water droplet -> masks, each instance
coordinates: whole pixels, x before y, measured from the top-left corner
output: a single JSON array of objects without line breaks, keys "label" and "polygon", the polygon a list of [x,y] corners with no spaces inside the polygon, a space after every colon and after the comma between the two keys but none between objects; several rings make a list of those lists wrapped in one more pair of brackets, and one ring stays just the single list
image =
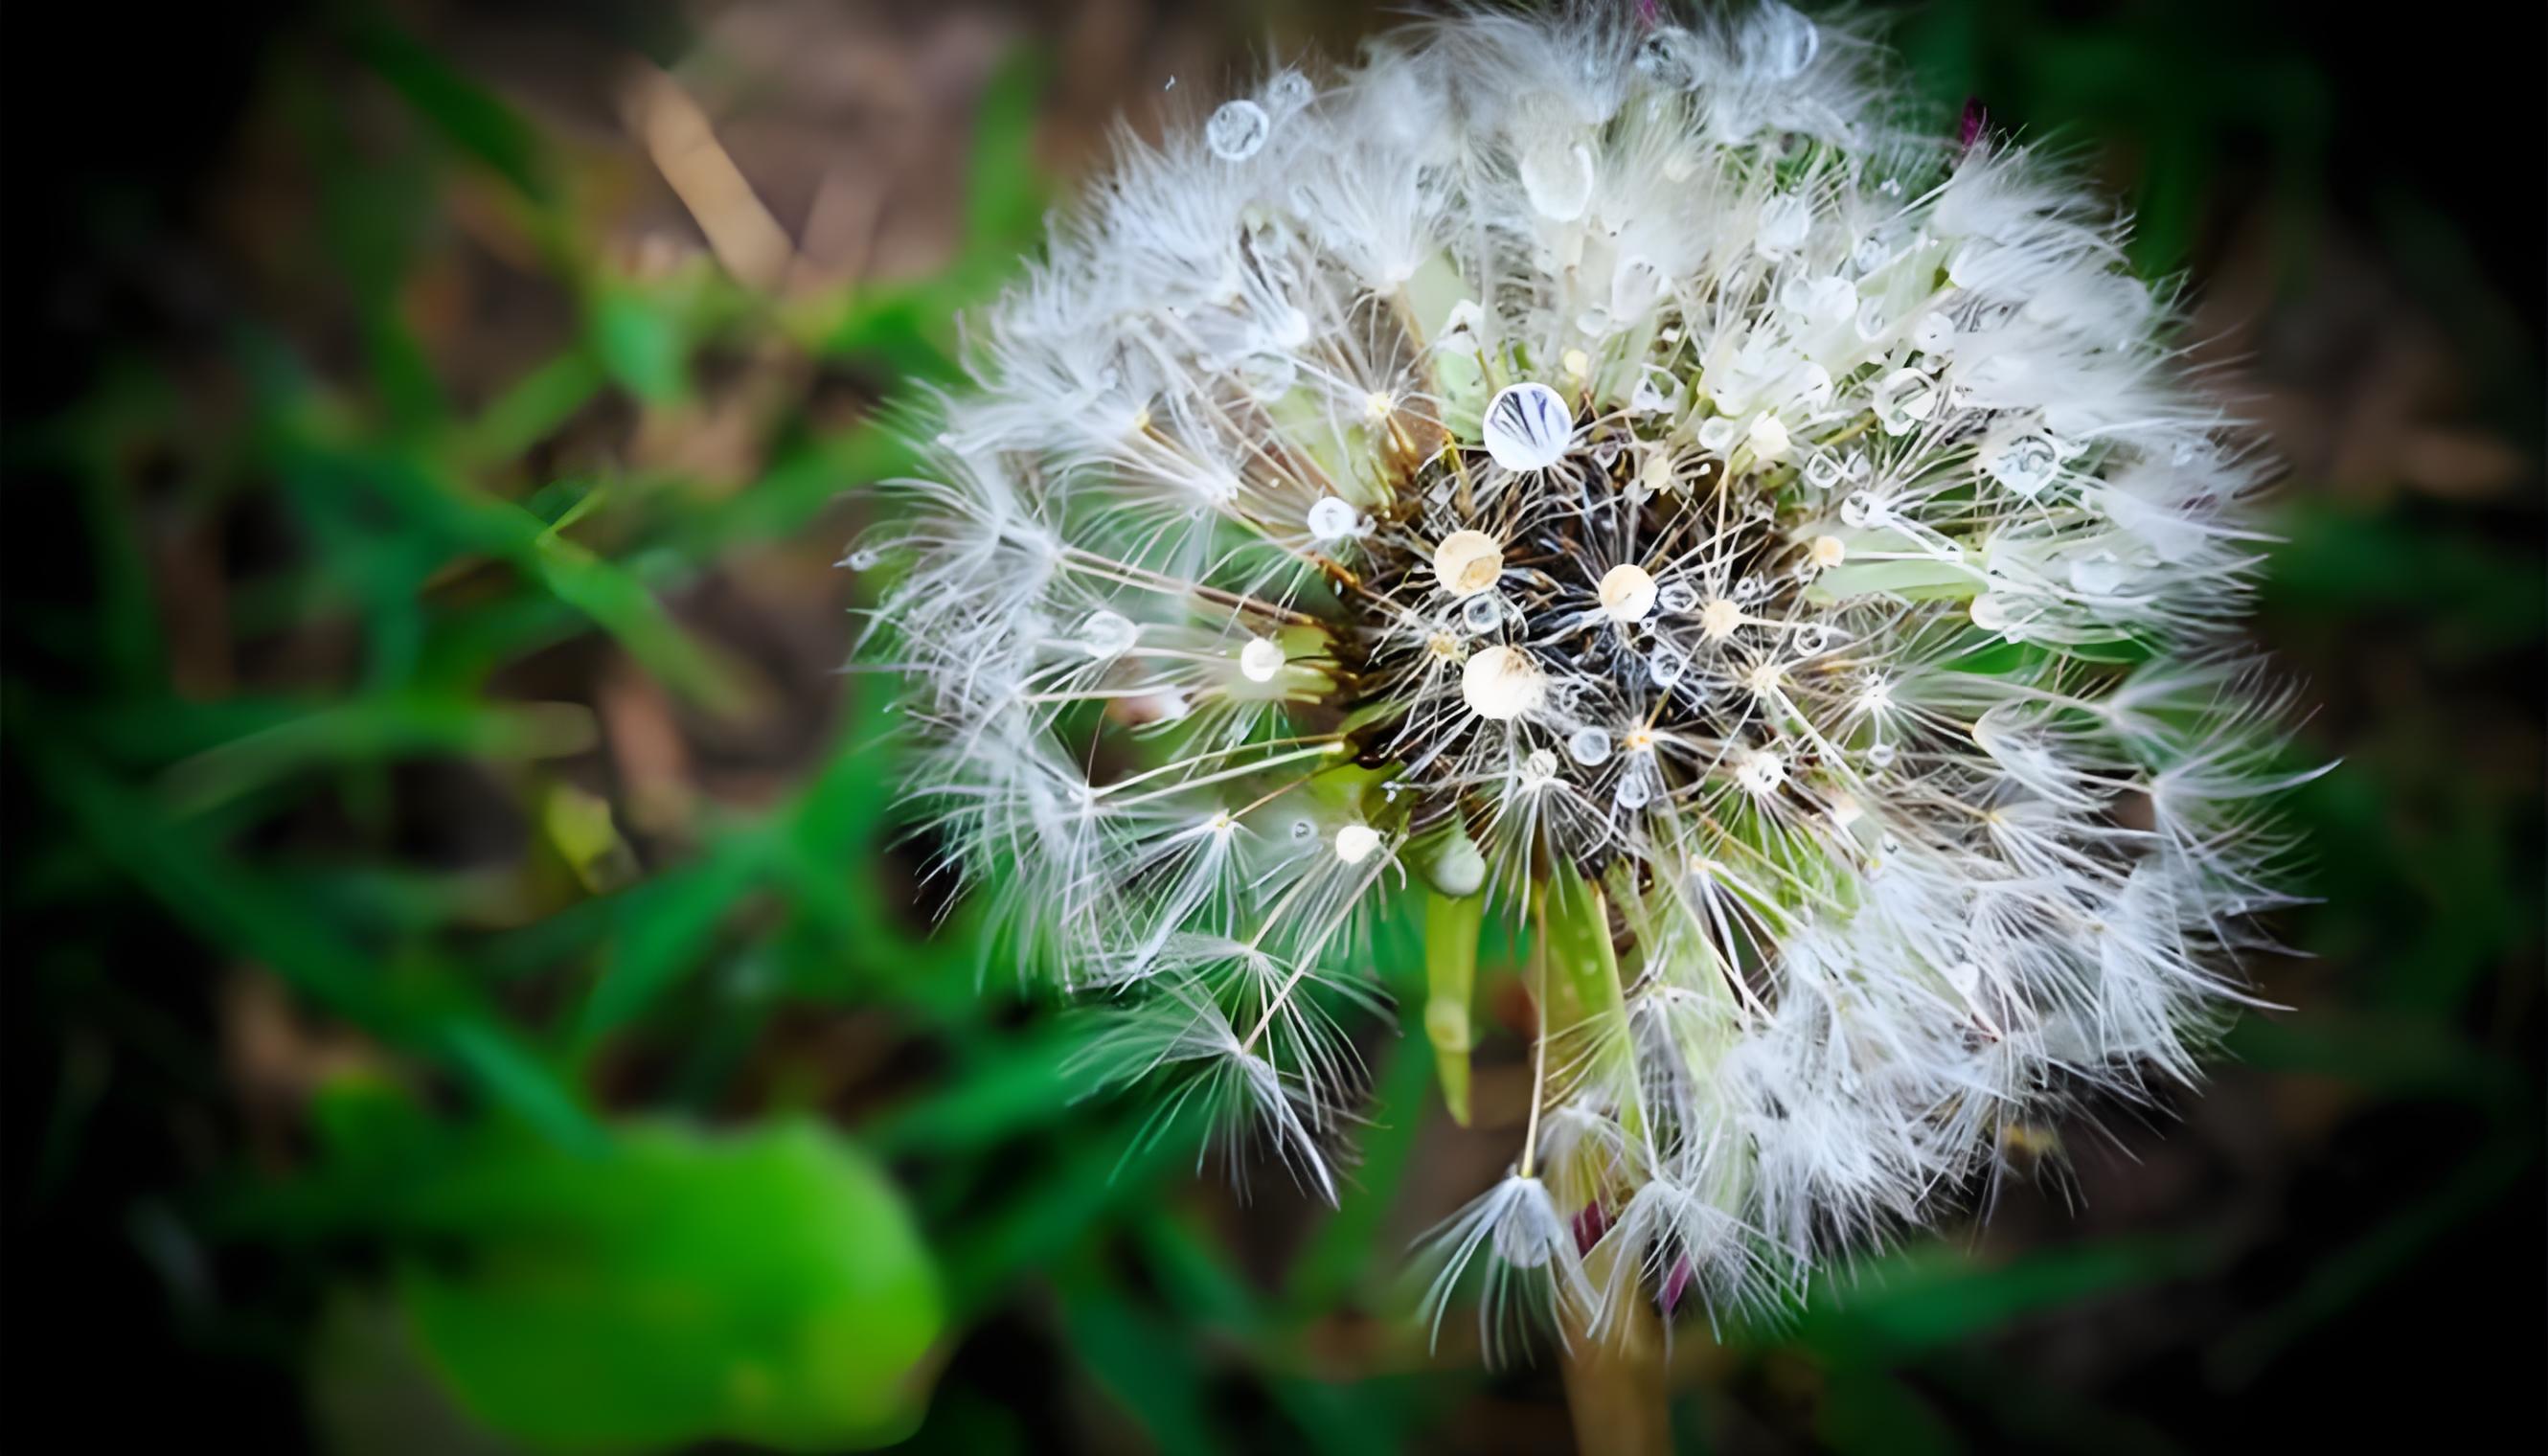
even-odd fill
[{"label": "water droplet", "polygon": [[1084,650],[1094,659],[1110,660],[1119,656],[1133,646],[1138,636],[1138,626],[1123,615],[1110,609],[1100,609],[1093,612],[1083,621],[1079,633],[1079,640]]},{"label": "water droplet", "polygon": [[1839,484],[1843,478],[1842,466],[1837,457],[1827,454],[1818,454],[1808,458],[1804,466],[1804,474],[1806,481],[1817,489],[1830,490]]},{"label": "water droplet", "polygon": [[1296,112],[1309,104],[1314,95],[1314,88],[1306,76],[1295,70],[1286,70],[1272,80],[1266,88],[1266,100],[1276,113],[1287,115]]},{"label": "water droplet", "polygon": [[1462,621],[1473,634],[1483,634],[1494,631],[1501,626],[1505,614],[1504,602],[1499,593],[1491,592],[1469,597],[1461,606]]},{"label": "water droplet", "polygon": [[2093,595],[2113,594],[2133,577],[2133,570],[2109,552],[2100,552],[2092,556],[2072,561],[2068,574],[2073,588],[2083,593]]},{"label": "water droplet", "polygon": [[1594,180],[1593,159],[1590,148],[1582,142],[1567,143],[1553,138],[1527,150],[1520,161],[1519,174],[1529,201],[1538,214],[1554,222],[1571,222],[1581,217],[1589,204]]},{"label": "water droplet", "polygon": [[1676,647],[1669,643],[1658,643],[1649,653],[1647,659],[1648,676],[1655,686],[1671,688],[1686,675],[1687,658]]},{"label": "water droplet", "polygon": [[1694,81],[1694,71],[1689,59],[1692,41],[1687,31],[1678,27],[1660,27],[1643,40],[1636,50],[1633,63],[1637,71],[1661,85],[1687,89]]},{"label": "water droplet", "polygon": [[1266,637],[1258,636],[1250,639],[1240,650],[1238,659],[1242,675],[1250,682],[1261,683],[1270,682],[1281,672],[1288,658],[1280,644]]},{"label": "water droplet", "polygon": [[1685,613],[1697,605],[1698,595],[1695,590],[1684,582],[1675,581],[1663,584],[1658,590],[1657,602],[1663,611],[1673,614]]},{"label": "water droplet", "polygon": [[1918,370],[1901,369],[1886,377],[1875,389],[1872,401],[1873,412],[1887,434],[1897,436],[1908,434],[1936,412],[1940,398],[1934,382]]},{"label": "water droplet", "polygon": [[1776,753],[1767,750],[1752,750],[1740,756],[1736,770],[1737,782],[1745,789],[1757,795],[1773,792],[1785,781],[1786,766]]},{"label": "water droplet", "polygon": [[847,559],[846,564],[851,571],[858,572],[865,572],[873,569],[881,562],[881,554],[875,549],[863,547],[852,552]]},{"label": "water droplet", "polygon": [[1773,78],[1785,81],[1802,73],[1813,61],[1819,50],[1819,31],[1815,23],[1779,0],[1768,0],[1754,12],[1746,39],[1746,56]]},{"label": "water droplet", "polygon": [[1265,110],[1254,102],[1241,99],[1228,102],[1218,108],[1207,122],[1205,132],[1207,144],[1216,155],[1227,161],[1237,162],[1250,158],[1261,149],[1270,134],[1271,122]]},{"label": "water droplet", "polygon": [[1546,697],[1546,676],[1528,654],[1514,647],[1498,645],[1484,649],[1469,660],[1463,671],[1462,689],[1465,703],[1480,716],[1499,721],[1508,721],[1538,708]]},{"label": "water droplet", "polygon": [[1860,491],[1851,493],[1842,502],[1839,513],[1844,524],[1854,528],[1865,528],[1880,523],[1889,517],[1889,511],[1870,492]]},{"label": "water droplet", "polygon": [[1622,775],[1613,792],[1615,803],[1624,810],[1635,811],[1647,805],[1653,797],[1653,786],[1644,774],[1633,771]]},{"label": "water droplet", "polygon": [[1611,756],[1611,742],[1609,734],[1600,728],[1588,726],[1575,731],[1567,741],[1568,754],[1577,762],[1587,767],[1598,767]]},{"label": "water droplet", "polygon": [[1792,251],[1804,243],[1810,233],[1813,219],[1810,204],[1802,197],[1792,194],[1781,194],[1771,199],[1761,211],[1756,237],[1756,247],[1764,256],[1777,257]]},{"label": "water droplet", "polygon": [[1866,751],[1866,759],[1870,767],[1879,771],[1887,768],[1896,761],[1897,748],[1889,743],[1879,741],[1870,745]]},{"label": "water droplet", "polygon": [[1659,598],[1659,592],[1650,574],[1635,563],[1623,563],[1608,569],[1596,585],[1596,596],[1605,612],[1616,622],[1626,624],[1641,621],[1651,613]]},{"label": "water droplet", "polygon": [[1648,413],[1677,411],[1684,393],[1684,385],[1679,377],[1658,366],[1645,365],[1631,396],[1630,407],[1633,412]]},{"label": "water droplet", "polygon": [[1640,320],[1662,300],[1666,289],[1666,281],[1661,269],[1652,261],[1641,256],[1631,256],[1621,260],[1613,274],[1608,311],[1609,318],[1630,322]]},{"label": "water droplet", "polygon": [[2057,452],[2052,441],[2039,431],[1986,441],[1980,454],[1984,472],[2012,493],[2032,498],[2052,478],[2057,469]]},{"label": "water droplet", "polygon": [[1506,387],[1492,399],[1484,419],[1484,441],[1491,456],[1508,471],[1523,472],[1544,469],[1562,459],[1572,442],[1575,427],[1572,412],[1561,396],[1546,385],[1533,382]]},{"label": "water droplet", "polygon": [[1334,544],[1349,540],[1360,533],[1361,519],[1350,503],[1334,496],[1325,496],[1313,505],[1307,514],[1307,526],[1314,537],[1321,543]]},{"label": "water droplet", "polygon": [[1801,658],[1811,658],[1819,655],[1828,649],[1832,634],[1830,628],[1820,623],[1809,624],[1796,633],[1793,643],[1794,650]]},{"label": "water droplet", "polygon": [[1862,340],[1871,342],[1883,336],[1890,328],[1890,321],[1880,299],[1868,299],[1862,304],[1856,316],[1854,327]]},{"label": "water droplet", "polygon": [[1355,823],[1340,827],[1333,838],[1333,848],[1338,860],[1347,864],[1360,864],[1381,847],[1382,837],[1378,831],[1365,824]]},{"label": "water droplet", "polygon": [[1237,365],[1237,373],[1251,395],[1260,402],[1272,403],[1291,391],[1297,381],[1299,365],[1289,353],[1259,352],[1247,356]]},{"label": "water droplet", "polygon": [[1783,309],[1812,322],[1834,322],[1850,317],[1859,305],[1858,290],[1852,282],[1835,274],[1811,278],[1793,277],[1780,289],[1780,304]]}]

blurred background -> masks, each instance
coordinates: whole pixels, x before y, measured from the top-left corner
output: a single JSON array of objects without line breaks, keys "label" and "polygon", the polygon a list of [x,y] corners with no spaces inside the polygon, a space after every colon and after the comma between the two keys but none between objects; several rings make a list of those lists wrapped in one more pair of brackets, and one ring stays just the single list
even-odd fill
[{"label": "blurred background", "polygon": [[[1340,1211],[1264,1177],[1246,1200],[1181,1129],[1142,1144],[1142,1104],[1077,1100],[1061,1065],[1079,1031],[983,959],[968,911],[940,905],[895,818],[883,684],[845,673],[862,583],[833,565],[863,517],[854,490],[906,462],[879,410],[953,374],[958,312],[994,293],[1123,118],[1152,134],[1269,54],[1343,51],[1386,17],[1337,3],[697,0],[127,6],[12,5],[7,17],[5,805],[6,1433],[119,1451],[221,1441],[267,1452],[1014,1451],[1565,1451],[1573,1441],[1555,1365],[1489,1373],[1456,1319],[1430,1353],[1407,1314],[1406,1244],[1500,1172],[1509,1131],[1449,1126],[1420,1040],[1374,1035],[1375,1120]],[[2293,954],[2252,967],[2279,1011],[2247,1020],[2209,1093],[2086,1134],[1970,1227],[1865,1262],[1777,1328],[1684,1328],[1672,1356],[1679,1448],[1717,1452],[2312,1449],[2464,1430],[2542,1450],[2542,287],[2540,17],[2346,23],[2299,0],[1941,0],[1879,11],[1943,118],[1978,97],[1996,128],[2063,148],[2139,210],[2136,266],[2198,290],[2187,331],[2291,462],[2257,635],[2311,683],[2307,751],[2346,762],[2293,800],[2319,899],[2275,924]],[[1483,1049],[1482,1079],[1521,1073],[1508,1033]]]}]

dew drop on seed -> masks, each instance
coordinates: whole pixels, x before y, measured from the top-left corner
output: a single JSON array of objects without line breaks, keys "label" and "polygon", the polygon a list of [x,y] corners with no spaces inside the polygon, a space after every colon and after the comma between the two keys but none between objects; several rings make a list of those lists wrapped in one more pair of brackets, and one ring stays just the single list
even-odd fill
[{"label": "dew drop on seed", "polygon": [[1884,508],[1869,492],[1854,492],[1843,500],[1839,513],[1844,524],[1854,528],[1864,528],[1884,519]]},{"label": "dew drop on seed", "polygon": [[1749,32],[1751,58],[1774,79],[1787,80],[1801,74],[1813,61],[1819,50],[1819,31],[1815,23],[1779,0],[1769,0],[1755,12]]},{"label": "dew drop on seed", "polygon": [[1310,509],[1307,516],[1307,525],[1312,535],[1320,542],[1331,544],[1350,539],[1358,533],[1359,515],[1350,503],[1334,496],[1321,497]]},{"label": "dew drop on seed", "polygon": [[1631,395],[1630,406],[1633,412],[1648,413],[1676,410],[1680,404],[1684,388],[1681,380],[1669,371],[1653,365],[1646,365]]},{"label": "dew drop on seed", "polygon": [[1897,748],[1889,743],[1879,741],[1869,746],[1866,751],[1866,762],[1872,769],[1881,770],[1890,767],[1897,757]]},{"label": "dew drop on seed", "polygon": [[1205,131],[1207,144],[1216,155],[1227,161],[1237,162],[1250,158],[1261,149],[1270,133],[1271,123],[1264,109],[1252,101],[1233,100],[1217,109],[1207,123]]},{"label": "dew drop on seed", "polygon": [[2110,552],[2101,552],[2096,555],[2071,562],[2068,573],[2073,589],[2088,595],[2108,595],[2118,591],[2131,578],[2131,570]]},{"label": "dew drop on seed", "polygon": [[2005,488],[2020,496],[2033,498],[2051,478],[2057,467],[2057,453],[2051,439],[2040,433],[2029,433],[1985,444],[1982,465],[1987,474]]},{"label": "dew drop on seed", "polygon": [[1844,477],[1839,459],[1829,454],[1818,454],[1811,457],[1805,462],[1804,475],[1808,483],[1818,489],[1829,490],[1838,485]]},{"label": "dew drop on seed", "polygon": [[1305,842],[1316,837],[1318,833],[1318,828],[1315,822],[1306,818],[1300,818],[1293,821],[1288,832],[1291,838],[1297,842]]},{"label": "dew drop on seed", "polygon": [[1548,386],[1533,382],[1506,387],[1496,395],[1486,410],[1483,433],[1486,446],[1497,463],[1517,473],[1548,468],[1562,458],[1572,442],[1574,427],[1572,412],[1563,398]]},{"label": "dew drop on seed", "polygon": [[1238,659],[1242,675],[1250,682],[1261,683],[1272,682],[1288,661],[1280,644],[1269,638],[1258,636],[1250,639],[1240,650]]},{"label": "dew drop on seed", "polygon": [[1676,614],[1686,613],[1697,605],[1698,598],[1696,591],[1684,582],[1676,581],[1663,584],[1658,591],[1657,602],[1660,608],[1667,613]]},{"label": "dew drop on seed", "polygon": [[1567,741],[1568,754],[1578,763],[1587,767],[1598,767],[1610,757],[1611,743],[1609,735],[1603,730],[1596,727],[1585,727],[1574,732]]},{"label": "dew drop on seed", "polygon": [[1649,679],[1656,686],[1670,688],[1682,681],[1685,674],[1687,665],[1685,656],[1677,648],[1668,643],[1660,643],[1648,653],[1647,666]]},{"label": "dew drop on seed", "polygon": [[1551,222],[1570,222],[1580,218],[1588,207],[1593,183],[1593,162],[1590,148],[1581,142],[1567,143],[1552,139],[1529,149],[1520,160],[1519,173],[1526,195],[1533,209]]},{"label": "dew drop on seed", "polygon": [[1138,633],[1137,625],[1123,615],[1110,609],[1100,609],[1091,613],[1081,624],[1079,639],[1084,650],[1094,659],[1109,660],[1120,656],[1134,645]]},{"label": "dew drop on seed", "polygon": [[1314,95],[1312,85],[1306,76],[1298,71],[1287,70],[1275,78],[1267,87],[1266,100],[1278,112],[1288,115],[1308,105]]},{"label": "dew drop on seed", "polygon": [[1794,649],[1800,657],[1809,658],[1819,655],[1828,649],[1832,632],[1826,625],[1815,623],[1807,626],[1798,632],[1794,640]]},{"label": "dew drop on seed", "polygon": [[871,548],[860,548],[849,555],[846,564],[853,572],[865,572],[871,570],[878,565],[881,559],[880,553]]},{"label": "dew drop on seed", "polygon": [[1756,246],[1764,255],[1774,257],[1792,251],[1804,243],[1810,233],[1813,220],[1811,206],[1806,200],[1793,194],[1781,194],[1773,198],[1763,207],[1758,224]]},{"label": "dew drop on seed", "polygon": [[1633,62],[1639,72],[1660,85],[1686,88],[1693,84],[1693,73],[1688,58],[1691,42],[1688,32],[1679,27],[1659,27],[1638,46]]},{"label": "dew drop on seed", "polygon": [[1501,594],[1491,592],[1469,597],[1462,605],[1461,612],[1464,625],[1473,633],[1482,634],[1496,630],[1503,621],[1504,607]]},{"label": "dew drop on seed", "polygon": [[1614,790],[1614,799],[1620,808],[1632,811],[1643,808],[1652,800],[1652,786],[1643,774],[1631,773],[1622,776]]},{"label": "dew drop on seed", "polygon": [[1237,366],[1237,373],[1251,395],[1260,402],[1271,403],[1291,391],[1297,381],[1299,367],[1291,355],[1275,352],[1259,352],[1247,355]]}]

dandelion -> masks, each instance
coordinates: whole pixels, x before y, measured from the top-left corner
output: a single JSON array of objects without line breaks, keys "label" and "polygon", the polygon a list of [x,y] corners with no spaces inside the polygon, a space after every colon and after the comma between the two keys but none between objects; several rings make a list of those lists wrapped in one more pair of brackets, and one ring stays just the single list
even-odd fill
[{"label": "dandelion", "polygon": [[2059,1114],[2188,1077],[2240,995],[2233,964],[2287,849],[2268,813],[2287,699],[2230,644],[2259,554],[2242,506],[2262,472],[2162,336],[2170,311],[2125,268],[2121,225],[2026,148],[1898,122],[1859,39],[1772,2],[1671,24],[1650,5],[1541,19],[1492,11],[1412,26],[1318,80],[1294,70],[1121,161],[974,334],[971,389],[943,406],[933,468],[863,553],[903,563],[875,615],[925,744],[916,784],[954,874],[991,889],[1020,957],[1104,1003],[1089,1075],[1160,1081],[1166,1102],[1254,1129],[1311,1191],[1332,1198],[1361,1085],[1346,1018],[1375,982],[1374,927],[1404,909],[1427,927],[1427,1028],[1463,1117],[1478,924],[1497,916],[1519,930],[1534,1017],[1529,1113],[1509,1175],[1440,1232],[1429,1313],[1482,1280],[1491,1344],[1512,1309],[1558,1306],[1597,1329],[1642,1307],[1744,1311],[1778,1301],[1821,1261],[1946,1215]]}]

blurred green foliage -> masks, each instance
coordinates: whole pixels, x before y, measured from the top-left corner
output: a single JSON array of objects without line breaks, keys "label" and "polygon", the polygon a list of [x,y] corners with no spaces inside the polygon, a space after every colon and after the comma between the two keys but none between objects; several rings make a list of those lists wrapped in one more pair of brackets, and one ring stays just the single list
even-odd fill
[{"label": "blurred green foliage", "polygon": [[[316,255],[354,316],[352,362],[323,366],[284,331],[243,323],[225,349],[241,406],[222,413],[138,350],[75,412],[16,432],[10,464],[74,480],[88,597],[14,602],[5,735],[42,828],[10,856],[9,909],[66,931],[16,957],[69,1037],[37,1162],[34,1225],[76,1176],[104,1091],[77,1069],[95,1028],[201,1101],[221,1079],[211,1051],[119,988],[136,918],[164,917],[215,966],[257,968],[365,1040],[354,1067],[324,1077],[288,1158],[197,1167],[135,1238],[218,1261],[247,1250],[295,1269],[274,1353],[306,1364],[321,1413],[371,1399],[364,1310],[396,1310],[386,1360],[411,1362],[500,1449],[616,1452],[722,1437],[807,1451],[893,1441],[974,1452],[1046,1446],[1003,1372],[956,1354],[975,1330],[1036,1321],[1120,1427],[1176,1453],[1293,1444],[1369,1453],[1446,1443],[1468,1405],[1505,1389],[1455,1350],[1428,1361],[1406,1324],[1397,1236],[1434,1091],[1421,961],[1388,965],[1407,1035],[1373,1049],[1376,1118],[1343,1203],[1267,1256],[1193,1187],[1197,1131],[1143,1138],[1143,1107],[1080,1100],[1065,1067],[1077,1027],[1038,1015],[962,910],[933,929],[893,839],[891,723],[877,689],[850,679],[818,752],[760,808],[708,807],[676,853],[640,853],[590,773],[601,729],[583,695],[523,695],[545,655],[601,641],[710,725],[769,711],[767,678],[669,602],[721,566],[840,522],[839,496],[907,462],[889,423],[791,416],[758,480],[720,492],[672,472],[542,479],[523,465],[564,423],[597,408],[677,409],[696,399],[703,360],[774,340],[892,399],[953,376],[956,317],[1006,279],[1050,198],[1031,150],[1043,72],[1024,60],[1002,69],[978,111],[960,256],[924,281],[774,301],[702,267],[643,279],[614,267],[586,229],[552,139],[416,39],[372,21],[279,58],[273,82],[320,192]],[[2518,1050],[2473,1033],[2504,967],[2537,956],[2541,873],[2531,812],[2454,761],[2447,701],[2382,701],[2321,746],[2352,759],[2293,805],[2326,903],[2294,919],[2294,937],[2349,973],[2302,1017],[2253,1017],[2232,1044],[2253,1073],[2331,1080],[2360,1102],[2442,1107],[2467,1139],[2444,1176],[2352,1223],[2331,1257],[2285,1277],[2205,1353],[2231,1387],[2400,1273],[2533,1169],[2536,1103]],[[2048,1313],[2216,1276],[2241,1251],[2228,1230],[2160,1228],[1994,1256],[1926,1245],[1874,1260],[1780,1326],[1729,1327],[1680,1425],[1696,1450],[1723,1389],[1809,1371],[1815,1438],[1837,1451],[1960,1450],[1975,1419],[2002,1438],[2070,1449],[2169,1449],[2172,1439],[2123,1414],[1983,1377],[1989,1343]],[[2226,24],[2192,45],[2183,4],[2077,27],[1996,0],[1934,5],[1903,28],[1915,73],[1944,103],[1985,92],[2003,119],[2129,152],[2144,268],[2166,273],[2193,247],[2225,130],[2263,136],[2286,228],[2310,227],[2332,105],[2325,78],[2264,38]],[[2442,672],[2537,659],[2540,556],[2460,515],[2315,500],[2302,482],[2283,513],[2267,622],[2300,662],[2338,672],[2368,634]],[[406,299],[454,187],[492,185],[578,315],[572,342],[472,407],[412,330]],[[238,572],[228,629],[243,648],[308,631],[349,646],[290,687],[208,693],[180,687],[142,500],[163,519],[255,511],[285,521],[290,550]],[[411,767],[459,760],[501,787],[522,843],[453,867],[402,841]],[[805,1016],[858,1027],[902,1069],[833,1106],[819,1054],[785,1048]],[[347,86],[398,96],[416,128],[396,155],[357,155],[329,118]],[[200,1338],[276,1311],[197,1310]]]}]

